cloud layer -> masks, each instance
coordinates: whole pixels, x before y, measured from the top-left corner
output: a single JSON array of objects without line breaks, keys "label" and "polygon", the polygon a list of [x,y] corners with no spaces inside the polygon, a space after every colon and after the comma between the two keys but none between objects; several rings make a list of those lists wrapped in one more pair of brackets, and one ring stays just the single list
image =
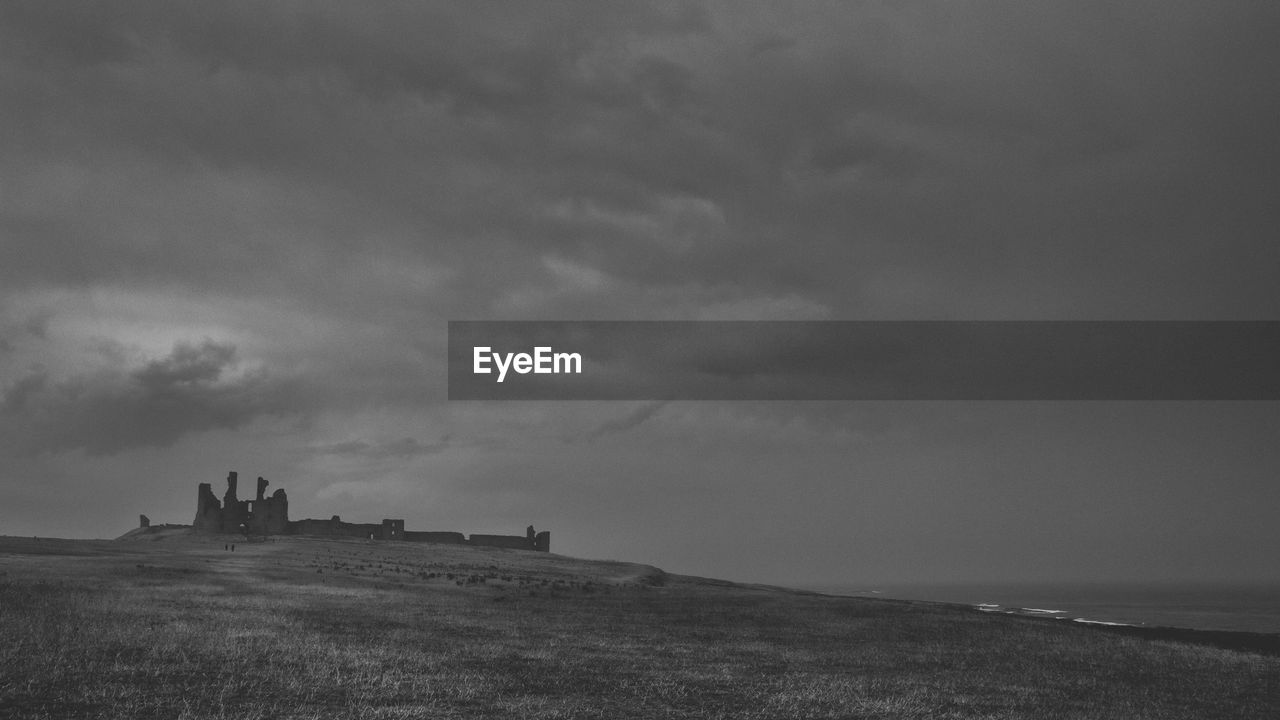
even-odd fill
[{"label": "cloud layer", "polygon": [[[54,0],[0,5],[0,507],[0,532],[114,534],[119,525],[59,498],[115,509],[124,520],[162,500],[182,522],[191,487],[236,469],[286,487],[300,514],[417,512],[407,520],[495,531],[547,524],[578,553],[614,552],[691,571],[779,577],[806,546],[900,547],[874,566],[908,568],[935,547],[968,548],[952,566],[1013,576],[1042,566],[1017,548],[1055,515],[1049,498],[1078,480],[1067,462],[1038,462],[1063,448],[1114,458],[1096,471],[1119,487],[1172,488],[1153,509],[1123,496],[1107,512],[1073,504],[1079,537],[1122,538],[1122,528],[1181,523],[1211,485],[1223,507],[1204,527],[1264,547],[1279,540],[1270,524],[1226,517],[1276,499],[1257,479],[1280,467],[1264,438],[1274,417],[1256,407],[1180,408],[1162,437],[1145,409],[1126,416],[1135,426],[1080,411],[974,409],[993,431],[963,433],[925,407],[452,404],[445,401],[445,322],[464,319],[1277,319],[1280,142],[1270,120],[1280,115],[1280,10],[1268,4],[1064,2],[695,2],[491,4],[419,2],[178,3],[143,0],[106,5]],[[1204,460],[1166,468],[1164,437],[1207,436]],[[772,507],[794,528],[809,513],[826,519],[794,534],[762,530]],[[841,565],[834,550],[805,565],[805,574],[831,576]],[[1224,544],[1206,543],[1184,566],[1213,567]],[[1115,563],[1116,573],[1141,570],[1151,554],[1134,551]],[[1150,550],[1169,538],[1154,528],[1128,541]],[[1129,433],[1128,446],[1110,444],[1096,426]],[[1242,575],[1258,566],[1248,559],[1218,564]],[[1049,553],[1063,573],[1076,562],[1066,550]],[[833,507],[867,522],[851,532]],[[1030,479],[1022,496],[1011,467]]]},{"label": "cloud layer", "polygon": [[262,415],[296,415],[312,407],[305,388],[290,379],[275,378],[260,370],[238,373],[234,346],[207,341],[197,346],[178,344],[169,355],[124,372],[106,372],[53,380],[45,371],[33,371],[6,387],[0,400],[0,431],[11,454],[32,454],[81,450],[91,455],[112,454],[137,447],[167,447],[188,434],[218,429],[235,429]]}]

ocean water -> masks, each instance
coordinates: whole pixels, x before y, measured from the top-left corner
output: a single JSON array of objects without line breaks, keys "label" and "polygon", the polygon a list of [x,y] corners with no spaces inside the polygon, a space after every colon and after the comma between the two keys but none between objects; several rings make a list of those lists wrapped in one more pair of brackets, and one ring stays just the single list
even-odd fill
[{"label": "ocean water", "polygon": [[967,604],[988,612],[1004,612],[1060,618],[1064,621],[1111,623],[1144,626],[1164,626],[1210,630],[1280,633],[1280,584],[1206,583],[1062,583],[1058,584],[1013,584],[812,585],[805,588],[833,594],[934,601]]}]

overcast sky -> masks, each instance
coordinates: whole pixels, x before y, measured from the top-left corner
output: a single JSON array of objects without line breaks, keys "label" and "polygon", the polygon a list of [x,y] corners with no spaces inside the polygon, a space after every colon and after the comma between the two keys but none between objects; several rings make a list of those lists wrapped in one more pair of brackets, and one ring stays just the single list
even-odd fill
[{"label": "overcast sky", "polygon": [[647,562],[678,572],[775,583],[1173,578],[1280,580],[1280,410],[1276,403],[1116,402],[475,403],[446,401],[445,329],[448,319],[891,319],[1280,320],[1280,47],[1277,3],[1028,1],[719,3],[157,2],[6,2],[0,5],[0,534],[114,538],[147,514],[156,522],[190,523],[200,481],[220,492],[229,469],[288,490],[291,517],[404,518],[409,528],[503,533],[548,528],[556,552]]}]

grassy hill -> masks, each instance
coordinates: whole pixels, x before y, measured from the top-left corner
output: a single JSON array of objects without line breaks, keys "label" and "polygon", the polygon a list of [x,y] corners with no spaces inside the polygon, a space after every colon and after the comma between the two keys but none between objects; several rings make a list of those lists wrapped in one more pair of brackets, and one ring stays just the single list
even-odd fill
[{"label": "grassy hill", "polygon": [[1117,634],[1075,624],[984,614],[958,606],[831,596],[671,575],[640,564],[581,560],[545,553],[440,545],[290,538],[255,543],[174,533],[115,542],[0,538],[0,717],[43,718],[577,718],[1280,718],[1280,656]]}]

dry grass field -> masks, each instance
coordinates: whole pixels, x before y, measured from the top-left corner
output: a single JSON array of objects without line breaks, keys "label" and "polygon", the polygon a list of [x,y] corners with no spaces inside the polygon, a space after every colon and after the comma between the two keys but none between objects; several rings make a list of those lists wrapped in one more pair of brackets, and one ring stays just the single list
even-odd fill
[{"label": "dry grass field", "polygon": [[520,551],[418,544],[289,538],[250,543],[179,535],[152,542],[0,538],[0,718],[960,718],[1280,718],[1280,656],[1111,634],[1075,624],[991,615],[944,605],[827,596],[669,575],[651,567]]}]

